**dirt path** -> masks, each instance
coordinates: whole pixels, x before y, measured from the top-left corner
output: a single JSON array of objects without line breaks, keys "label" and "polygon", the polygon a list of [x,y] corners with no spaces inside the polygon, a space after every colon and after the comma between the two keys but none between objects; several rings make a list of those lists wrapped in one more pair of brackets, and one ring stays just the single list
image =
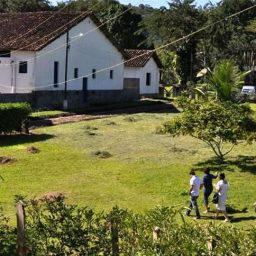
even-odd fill
[{"label": "dirt path", "polygon": [[120,115],[130,114],[141,113],[145,112],[146,113],[174,113],[178,112],[176,108],[171,104],[170,103],[166,104],[167,103],[163,104],[157,104],[144,106],[140,106],[120,109],[110,110],[104,111],[104,110],[92,112],[87,114],[73,114],[69,116],[64,116],[51,118],[47,118],[35,120],[30,120],[29,125],[30,129],[31,129],[44,126],[49,126],[62,124],[82,121],[89,120],[99,119]]}]

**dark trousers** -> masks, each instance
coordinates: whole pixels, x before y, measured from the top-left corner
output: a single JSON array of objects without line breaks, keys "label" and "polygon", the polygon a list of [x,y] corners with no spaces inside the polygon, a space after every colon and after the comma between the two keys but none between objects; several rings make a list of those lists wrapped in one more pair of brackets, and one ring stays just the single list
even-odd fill
[{"label": "dark trousers", "polygon": [[212,193],[213,189],[214,188],[209,188],[211,189],[204,189],[204,204],[207,206],[209,204],[209,200],[208,200],[211,193]]},{"label": "dark trousers", "polygon": [[198,196],[191,196],[190,201],[189,208],[186,212],[186,215],[189,216],[191,212],[191,211],[194,207],[196,215],[196,216],[200,218],[200,214],[197,202]]}]

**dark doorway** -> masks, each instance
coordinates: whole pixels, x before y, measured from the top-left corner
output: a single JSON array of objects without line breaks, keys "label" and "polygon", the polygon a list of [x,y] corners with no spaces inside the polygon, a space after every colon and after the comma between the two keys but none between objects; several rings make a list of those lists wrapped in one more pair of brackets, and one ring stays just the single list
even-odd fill
[{"label": "dark doorway", "polygon": [[88,91],[88,87],[87,89],[88,85],[88,79],[89,78],[85,77],[83,79],[83,99],[85,103],[87,101]]}]

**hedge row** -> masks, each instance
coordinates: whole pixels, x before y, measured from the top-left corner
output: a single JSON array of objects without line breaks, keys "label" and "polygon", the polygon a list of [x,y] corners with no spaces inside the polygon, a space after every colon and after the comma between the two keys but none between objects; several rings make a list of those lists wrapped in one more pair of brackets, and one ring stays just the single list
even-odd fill
[{"label": "hedge row", "polygon": [[0,103],[0,134],[3,133],[5,134],[15,132],[13,131],[20,132],[21,132],[24,126],[29,114],[31,113],[31,108],[29,104],[27,103]]},{"label": "hedge row", "polygon": [[[27,247],[29,255],[42,256],[50,255],[54,256],[67,255],[117,255],[121,256],[134,255],[142,256],[169,255],[206,255],[217,256],[236,255],[251,256],[256,255],[256,229],[255,227],[248,231],[235,228],[231,225],[225,223],[216,225],[214,223],[206,224],[200,224],[200,222],[188,223],[183,218],[181,212],[168,207],[158,207],[143,214],[137,214],[127,210],[119,209],[117,206],[107,213],[96,213],[89,208],[65,204],[64,199],[60,196],[56,201],[46,200],[41,201],[35,200],[26,203],[25,209],[26,213],[26,229]],[[13,245],[15,241],[12,235],[7,231],[3,231],[0,237],[0,255],[4,256],[9,255],[16,255],[10,252],[15,249]],[[6,248],[4,249],[5,244],[3,239],[6,239]],[[157,232],[153,236],[154,228]],[[4,230],[1,226],[0,230]]]}]

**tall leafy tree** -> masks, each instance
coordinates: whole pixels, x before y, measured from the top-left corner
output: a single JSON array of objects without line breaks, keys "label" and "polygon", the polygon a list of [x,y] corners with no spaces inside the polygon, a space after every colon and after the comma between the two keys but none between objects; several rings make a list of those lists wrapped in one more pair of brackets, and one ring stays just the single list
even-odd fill
[{"label": "tall leafy tree", "polygon": [[[142,20],[141,15],[137,13],[135,8],[131,8],[127,6],[121,4],[115,0],[103,0],[105,1],[97,0],[90,0],[86,1],[82,0],[76,0],[72,5],[72,10],[79,11],[92,10],[100,20],[101,22],[105,23],[105,26],[110,33],[114,38],[119,45],[123,48],[143,48],[147,47],[143,43],[145,40],[145,35],[137,33],[139,25]],[[62,2],[63,3],[59,3],[59,7],[63,7],[66,3]]]},{"label": "tall leafy tree", "polygon": [[[210,27],[207,31],[205,39],[208,45],[210,44],[212,48],[210,52],[208,50],[208,54],[214,55],[215,61],[225,58],[231,58],[233,59],[242,66],[241,59],[239,53],[243,48],[247,44],[255,38],[255,34],[252,32],[245,29],[252,20],[256,15],[256,8],[253,8],[232,18],[225,20],[226,17],[238,12],[246,9],[255,5],[255,0],[223,0],[220,4],[211,9],[207,14],[207,24],[211,24],[219,20],[223,20],[223,22],[217,24]],[[212,63],[213,66],[216,63]]]},{"label": "tall leafy tree", "polygon": [[[196,6],[194,0],[173,0],[168,3],[169,4],[168,8],[164,8],[154,11],[151,16],[147,16],[144,21],[144,27],[149,35],[147,39],[148,43],[152,43],[157,46],[162,45],[183,37],[197,30],[199,26],[203,23],[203,16],[201,11]],[[197,61],[196,56],[196,51],[198,40],[198,36],[194,36],[186,39],[174,45],[170,46],[170,50],[175,52],[179,58],[180,62],[178,69],[177,69],[180,77],[185,83],[189,80],[195,80],[195,65]]]},{"label": "tall leafy tree", "polygon": [[0,11],[3,12],[24,12],[43,11],[50,10],[53,8],[49,0],[25,0],[27,1],[21,0],[0,0]]},{"label": "tall leafy tree", "polygon": [[[143,34],[137,33],[140,24],[143,18],[133,10],[126,6],[119,4],[110,4],[109,7],[102,11],[99,14],[103,22],[109,20],[106,25],[108,30],[113,36],[120,46],[124,48],[133,48],[135,49],[140,48],[144,48],[147,46],[142,42],[145,41],[145,37]],[[113,17],[117,17],[114,20]]]}]

